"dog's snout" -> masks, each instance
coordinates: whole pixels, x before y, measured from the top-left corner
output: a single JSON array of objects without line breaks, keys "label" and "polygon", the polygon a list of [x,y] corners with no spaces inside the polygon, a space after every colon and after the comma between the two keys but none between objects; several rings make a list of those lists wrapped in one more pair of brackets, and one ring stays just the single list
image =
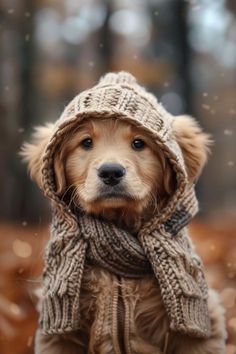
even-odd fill
[{"label": "dog's snout", "polygon": [[113,186],[113,185],[117,185],[121,180],[124,175],[125,175],[126,171],[124,167],[120,164],[116,163],[106,163],[108,164],[103,164],[98,170],[98,175],[99,177],[105,184]]}]

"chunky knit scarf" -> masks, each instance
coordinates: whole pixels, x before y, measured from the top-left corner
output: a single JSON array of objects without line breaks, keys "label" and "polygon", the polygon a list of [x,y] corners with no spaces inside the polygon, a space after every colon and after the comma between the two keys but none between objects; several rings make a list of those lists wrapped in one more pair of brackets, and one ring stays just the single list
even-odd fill
[{"label": "chunky knit scarf", "polygon": [[[199,257],[195,254],[185,227],[197,212],[197,203],[193,188],[189,187],[182,153],[172,134],[171,125],[173,117],[164,110],[153,96],[140,87],[130,74],[122,72],[117,74],[108,74],[93,88],[77,96],[67,107],[55,126],[55,131],[45,151],[43,169],[44,192],[52,201],[53,216],[51,227],[51,237],[45,252],[44,290],[40,320],[41,327],[45,334],[73,331],[80,327],[80,291],[85,263],[97,265],[121,277],[140,278],[150,273],[156,277],[172,330],[201,338],[209,336],[209,318],[207,304],[208,290],[203,271],[203,267]],[[177,181],[177,189],[161,212],[143,225],[135,236],[109,223],[80,213],[79,215],[70,210],[68,205],[57,195],[53,168],[54,154],[65,138],[87,117],[104,118],[114,117],[131,121],[149,132],[173,167]]]}]

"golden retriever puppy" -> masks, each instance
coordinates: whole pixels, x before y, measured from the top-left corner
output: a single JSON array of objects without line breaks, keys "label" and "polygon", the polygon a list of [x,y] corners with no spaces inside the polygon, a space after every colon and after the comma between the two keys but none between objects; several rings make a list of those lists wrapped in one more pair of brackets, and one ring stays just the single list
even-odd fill
[{"label": "golden retriever puppy", "polygon": [[[168,161],[154,142],[148,132],[120,119],[87,119],[63,141],[56,153],[54,167],[57,186],[57,195],[68,203],[75,213],[77,208],[88,214],[97,216],[113,222],[118,226],[135,234],[136,230],[158,210],[160,210],[165,200],[174,192],[176,180]],[[156,279],[151,275],[141,279],[122,278],[122,285],[125,290],[125,303],[118,305],[122,319],[122,307],[126,308],[126,314],[119,325],[119,338],[112,338],[112,319],[106,309],[110,306],[109,297],[117,281],[117,276],[99,267],[87,265],[82,283],[81,296],[81,328],[74,333],[59,335],[43,335],[39,329],[36,336],[36,354],[80,354],[84,353],[103,354],[225,354],[224,312],[214,291],[209,291],[209,310],[211,321],[211,337],[207,339],[196,339],[170,331],[167,315]],[[207,159],[209,137],[203,132],[194,119],[187,116],[179,116],[174,119],[173,130],[176,139],[183,152],[189,180],[191,184],[197,179]],[[42,183],[41,165],[43,153],[52,133],[53,124],[37,129],[33,143],[25,145],[23,154],[28,163],[31,176],[41,187]],[[127,323],[129,330],[123,332],[123,323]]]}]

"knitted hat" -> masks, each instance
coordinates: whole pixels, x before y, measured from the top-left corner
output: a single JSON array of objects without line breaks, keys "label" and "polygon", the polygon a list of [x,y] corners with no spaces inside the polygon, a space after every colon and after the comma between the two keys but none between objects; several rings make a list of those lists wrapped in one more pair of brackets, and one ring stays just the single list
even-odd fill
[{"label": "knitted hat", "polygon": [[[157,278],[172,330],[200,337],[207,337],[209,333],[209,319],[207,305],[207,288],[201,262],[193,250],[186,231],[184,227],[196,213],[198,207],[193,188],[189,186],[183,155],[172,131],[173,116],[166,111],[157,101],[155,97],[139,85],[133,76],[125,72],[106,74],[96,86],[77,95],[68,105],[55,125],[54,131],[44,154],[43,165],[43,188],[45,193],[53,202],[53,216],[50,240],[45,254],[44,291],[41,315],[41,325],[45,333],[62,333],[79,328],[79,312],[80,290],[85,262],[92,262],[118,275],[133,278],[152,273]],[[57,195],[54,170],[54,156],[63,139],[75,130],[86,118],[114,118],[130,122],[148,131],[157,145],[163,152],[175,172],[177,184],[175,191],[159,214],[155,215],[139,229],[137,238],[111,224],[83,215],[75,215],[64,201]]]},{"label": "knitted hat", "polygon": [[[172,128],[173,116],[167,112],[161,104],[157,102],[156,98],[137,83],[136,79],[130,74],[126,72],[121,72],[117,73],[109,73],[102,77],[96,86],[77,95],[67,106],[61,116],[55,124],[55,131],[47,148],[44,157],[44,189],[49,197],[53,199],[56,188],[51,188],[55,182],[52,174],[49,179],[48,163],[50,158],[51,166],[53,170],[53,155],[65,136],[78,127],[81,121],[87,118],[115,118],[124,119],[135,124],[143,129],[147,129],[172,165],[176,174],[177,182],[176,193],[169,202],[165,211],[162,210],[161,220],[166,220],[175,207],[184,191],[188,183],[186,169],[182,153],[180,148],[173,136]],[[193,200],[194,208],[196,208],[196,200]]]}]

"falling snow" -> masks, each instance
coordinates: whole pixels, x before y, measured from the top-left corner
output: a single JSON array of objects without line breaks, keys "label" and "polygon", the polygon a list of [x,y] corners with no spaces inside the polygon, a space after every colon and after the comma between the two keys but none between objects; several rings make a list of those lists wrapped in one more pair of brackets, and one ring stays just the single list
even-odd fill
[{"label": "falling snow", "polygon": [[224,135],[228,136],[232,136],[233,132],[233,131],[229,129],[225,129],[224,131]]},{"label": "falling snow", "polygon": [[233,167],[234,165],[234,161],[231,161],[231,160],[227,162],[227,164],[229,167]]},{"label": "falling snow", "polygon": [[90,61],[89,60],[88,65],[91,71],[94,67],[95,65],[96,64],[92,61]]},{"label": "falling snow", "polygon": [[231,108],[229,111],[230,116],[231,115],[235,115],[236,111],[235,109]]},{"label": "falling snow", "polygon": [[210,106],[206,104],[202,104],[202,108],[205,110],[209,111],[210,110]]},{"label": "falling snow", "polygon": [[168,88],[170,84],[168,83],[170,82],[166,81],[164,83],[164,87],[167,88]]},{"label": "falling snow", "polygon": [[30,244],[26,242],[22,241],[18,239],[17,239],[13,241],[12,249],[16,256],[23,258],[27,258],[31,256],[32,252],[32,248]]}]

